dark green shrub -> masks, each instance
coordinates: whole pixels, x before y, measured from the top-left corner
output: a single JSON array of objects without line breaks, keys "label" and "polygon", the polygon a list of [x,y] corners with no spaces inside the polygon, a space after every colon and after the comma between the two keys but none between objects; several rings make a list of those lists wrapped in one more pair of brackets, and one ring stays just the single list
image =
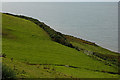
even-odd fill
[{"label": "dark green shrub", "polygon": [[4,53],[3,52],[2,57],[6,58],[6,54]]},{"label": "dark green shrub", "polygon": [[2,78],[3,80],[12,79],[12,80],[16,78],[16,74],[12,69],[7,66],[3,64],[2,65]]}]

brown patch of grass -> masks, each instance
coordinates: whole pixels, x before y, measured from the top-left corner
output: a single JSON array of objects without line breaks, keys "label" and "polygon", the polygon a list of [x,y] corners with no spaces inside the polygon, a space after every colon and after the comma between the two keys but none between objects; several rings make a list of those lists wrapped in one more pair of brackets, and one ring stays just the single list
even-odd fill
[{"label": "brown patch of grass", "polygon": [[97,46],[95,43],[88,41],[75,37],[69,35],[65,35],[65,38],[67,38],[67,40],[74,42],[81,43],[79,42],[91,45]]},{"label": "brown patch of grass", "polygon": [[7,29],[3,29],[2,33],[2,37],[4,38],[13,39],[17,39],[15,38],[17,37],[10,32],[14,30]]}]

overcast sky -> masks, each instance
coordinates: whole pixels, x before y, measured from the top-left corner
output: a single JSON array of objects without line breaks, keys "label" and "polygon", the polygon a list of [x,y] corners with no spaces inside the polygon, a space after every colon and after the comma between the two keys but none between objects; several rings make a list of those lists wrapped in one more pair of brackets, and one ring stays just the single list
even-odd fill
[{"label": "overcast sky", "polygon": [[5,2],[116,2],[120,1],[120,0],[0,0],[0,1]]}]

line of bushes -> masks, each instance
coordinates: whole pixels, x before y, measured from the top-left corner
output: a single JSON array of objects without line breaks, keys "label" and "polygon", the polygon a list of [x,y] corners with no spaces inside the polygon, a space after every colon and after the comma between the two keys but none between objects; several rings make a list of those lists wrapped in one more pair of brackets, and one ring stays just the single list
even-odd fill
[{"label": "line of bushes", "polygon": [[79,51],[78,47],[72,45],[67,39],[64,34],[61,33],[56,31],[55,30],[51,28],[47,25],[42,22],[39,21],[39,20],[29,17],[28,17],[21,15],[16,15],[8,13],[3,13],[9,15],[10,15],[21,18],[28,20],[33,22],[43,29],[48,33],[52,40],[61,44],[69,47],[74,48]]},{"label": "line of bushes", "polygon": [[[78,47],[71,44],[70,41],[74,40],[78,42],[80,42],[91,45],[96,46],[98,46],[96,44],[91,42],[80,39],[72,36],[61,34],[63,33],[58,32],[51,28],[47,25],[42,22],[39,21],[39,20],[29,17],[28,17],[21,15],[16,15],[8,13],[3,13],[9,15],[10,15],[21,18],[31,21],[36,24],[47,32],[51,38],[51,40],[52,40],[61,44],[75,49],[79,51],[81,51],[79,50],[86,51],[83,49]],[[115,55],[113,58],[112,55],[104,55],[100,53],[94,52],[93,51],[93,55],[94,55],[100,58],[105,60],[112,61],[114,65],[115,63],[116,65],[116,63],[118,60]]]},{"label": "line of bushes", "polygon": [[119,57],[114,55],[106,54],[101,54],[97,52],[93,52],[93,56],[94,55],[104,60],[106,60],[112,62],[112,64],[114,64],[118,66],[120,66],[119,62],[118,58],[119,60]]}]

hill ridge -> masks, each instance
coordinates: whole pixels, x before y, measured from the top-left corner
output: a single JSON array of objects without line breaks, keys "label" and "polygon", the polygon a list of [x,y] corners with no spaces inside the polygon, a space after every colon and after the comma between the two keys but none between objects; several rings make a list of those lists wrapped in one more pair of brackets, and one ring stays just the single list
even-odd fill
[{"label": "hill ridge", "polygon": [[[110,64],[104,59],[108,59],[108,61],[112,61],[111,60],[113,61],[112,64],[114,64],[118,65],[118,63],[117,62],[113,62],[116,61],[118,60],[118,56],[114,56],[113,54],[106,54],[108,55],[95,51],[88,50],[77,46],[70,42],[74,42],[79,43],[79,42],[85,44],[97,47],[101,47],[92,42],[88,41],[78,38],[75,37],[70,35],[66,35],[56,31],[49,26],[42,22],[41,22],[37,19],[31,18],[33,17],[29,17],[22,15],[17,15],[8,13],[4,13],[4,14],[11,15],[17,17],[22,18],[26,20],[28,20],[34,23],[40,27],[50,36],[51,40],[55,41],[56,42],[69,47],[78,50],[76,51],[81,51],[85,54],[89,56],[93,55],[92,56],[93,58],[97,58],[97,60],[101,60],[101,59],[105,61],[105,63]],[[107,50],[110,51],[107,53],[112,52],[116,55],[118,55],[118,53],[116,52],[111,51]],[[108,49],[102,48],[106,50]]]},{"label": "hill ridge", "polygon": [[[37,72],[42,71],[38,68],[43,66],[42,70],[48,70],[52,68],[56,69],[55,70],[74,77],[85,77],[85,73],[87,77],[114,77],[118,75],[113,73],[117,73],[117,69],[116,64],[117,59],[114,59],[118,56],[116,54],[106,50],[102,51],[101,54],[96,53],[102,49],[98,46],[95,46],[87,44],[82,43],[84,42],[79,42],[79,40],[75,38],[69,36],[63,35],[58,32],[52,32],[51,36],[56,40],[56,41],[52,40],[49,35],[48,35],[44,29],[47,29],[47,30],[50,34],[51,30],[46,28],[43,23],[39,23],[40,26],[42,24],[43,29],[37,25],[32,22],[28,20],[5,14],[3,14],[3,32],[9,34],[8,36],[4,35],[3,36],[3,51],[4,57],[6,53],[6,58],[3,58],[3,60],[4,64],[8,64],[10,67],[14,69],[14,66],[16,66],[15,71],[16,69],[16,68],[21,71],[22,70],[24,70],[25,74],[29,74],[30,76],[34,77],[37,75],[39,75],[36,77],[40,77],[40,75],[44,75],[42,73],[38,74]],[[63,45],[64,44],[68,43],[71,43],[66,45],[68,45],[73,44],[71,45],[76,46],[79,48],[84,49],[79,51],[78,51],[73,48],[68,47]],[[36,75],[30,74],[32,73],[28,72],[33,70],[25,69],[29,66],[30,67],[34,66],[35,68],[36,66],[34,74],[36,74]],[[92,46],[94,50],[96,47],[96,51],[95,55],[91,54],[87,54],[92,52]],[[68,67],[83,67],[81,68],[70,68]],[[15,39],[11,38],[11,36],[17,37]],[[56,64],[61,65],[65,65],[63,66],[57,66]],[[23,65],[27,65],[22,68],[20,67]],[[61,41],[62,45],[60,44],[60,42],[55,42],[57,41]],[[21,62],[20,64],[18,63],[16,63],[16,61]],[[30,18],[28,18],[34,21],[37,21]],[[30,64],[37,64],[35,65],[28,65]],[[18,71],[19,74],[21,75],[21,72]],[[21,63],[26,63],[21,65],[20,66]],[[60,77],[60,75],[54,74],[56,75]],[[45,64],[49,64],[47,65],[43,65]],[[53,65],[49,65],[50,64],[54,64]],[[107,74],[104,76],[102,75]],[[55,39],[56,37],[57,39],[57,40]],[[64,41],[65,41],[67,42],[65,43]],[[102,52],[104,52],[106,53],[102,53]],[[90,69],[88,70],[85,69]],[[111,72],[109,73],[106,72]],[[63,44],[62,42],[63,40]],[[90,75],[89,73],[90,71]]]}]

